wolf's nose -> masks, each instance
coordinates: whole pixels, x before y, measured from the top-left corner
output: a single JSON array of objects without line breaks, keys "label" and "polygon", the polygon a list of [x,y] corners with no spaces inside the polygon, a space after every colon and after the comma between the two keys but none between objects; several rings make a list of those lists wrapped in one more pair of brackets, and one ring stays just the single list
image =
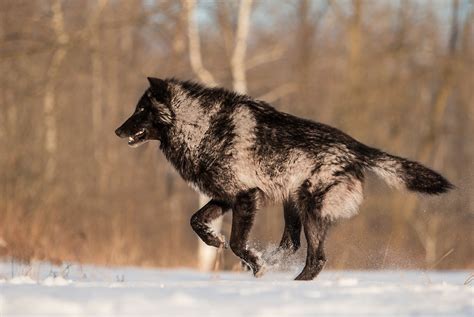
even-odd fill
[{"label": "wolf's nose", "polygon": [[119,137],[122,137],[122,132],[120,128],[118,128],[115,130],[115,134]]}]

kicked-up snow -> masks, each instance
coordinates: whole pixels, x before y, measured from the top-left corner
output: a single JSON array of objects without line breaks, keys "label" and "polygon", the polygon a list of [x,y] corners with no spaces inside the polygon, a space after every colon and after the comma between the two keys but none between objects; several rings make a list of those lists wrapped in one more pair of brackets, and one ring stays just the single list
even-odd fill
[{"label": "kicked-up snow", "polygon": [[130,268],[111,268],[75,265],[57,267],[42,263],[27,266],[2,262],[0,266],[0,316],[213,316],[225,317],[238,316],[431,316],[474,316],[474,293],[472,283],[468,280],[472,272],[462,271],[455,272],[415,271],[324,271],[316,280],[309,282],[296,282],[291,279],[297,274],[297,270],[285,273],[270,272],[260,279],[255,279],[248,273],[221,272],[207,273],[184,269],[173,270]]}]

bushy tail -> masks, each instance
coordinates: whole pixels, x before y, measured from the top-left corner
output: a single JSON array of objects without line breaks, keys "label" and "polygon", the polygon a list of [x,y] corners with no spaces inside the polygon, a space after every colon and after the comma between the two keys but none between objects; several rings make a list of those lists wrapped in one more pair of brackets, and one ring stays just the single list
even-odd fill
[{"label": "bushy tail", "polygon": [[402,187],[403,185],[409,190],[432,195],[437,195],[446,192],[454,187],[450,182],[441,175],[434,171],[416,162],[382,152],[380,152],[374,157],[372,157],[370,169],[373,171],[383,179],[390,185],[397,187]]}]

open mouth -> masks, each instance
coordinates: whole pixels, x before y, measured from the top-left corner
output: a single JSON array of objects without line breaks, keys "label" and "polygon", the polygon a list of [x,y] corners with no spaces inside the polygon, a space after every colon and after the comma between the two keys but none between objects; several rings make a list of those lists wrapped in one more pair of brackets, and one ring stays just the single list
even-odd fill
[{"label": "open mouth", "polygon": [[131,135],[128,139],[128,145],[134,147],[135,147],[149,140],[147,140],[147,132],[145,129],[141,129],[141,130],[132,136]]}]

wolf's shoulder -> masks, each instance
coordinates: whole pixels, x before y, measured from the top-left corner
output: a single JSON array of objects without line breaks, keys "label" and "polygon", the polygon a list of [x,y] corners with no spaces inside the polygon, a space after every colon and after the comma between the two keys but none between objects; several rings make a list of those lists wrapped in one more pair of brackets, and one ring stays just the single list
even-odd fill
[{"label": "wolf's shoulder", "polygon": [[231,107],[250,99],[250,97],[246,95],[240,94],[222,87],[208,87],[197,82],[189,80],[181,80],[174,78],[170,78],[166,80],[168,84],[176,88],[178,93],[184,92],[187,97],[192,99],[199,100],[198,104],[203,107],[219,104],[226,107]]},{"label": "wolf's shoulder", "polygon": [[286,127],[290,128],[296,128],[300,129],[305,128],[312,130],[338,130],[325,124],[308,119],[300,117],[281,111],[277,110],[276,108],[264,101],[258,100],[250,100],[242,105],[247,107],[251,110],[255,117],[258,122],[270,126],[277,125],[282,128]]}]

